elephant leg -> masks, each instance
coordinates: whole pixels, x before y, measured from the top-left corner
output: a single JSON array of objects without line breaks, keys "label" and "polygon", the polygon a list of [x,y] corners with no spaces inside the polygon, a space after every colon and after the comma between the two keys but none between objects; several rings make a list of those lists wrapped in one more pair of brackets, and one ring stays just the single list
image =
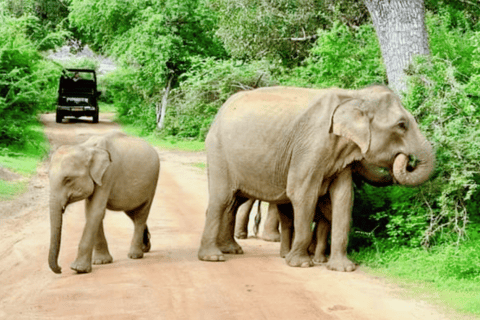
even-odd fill
[{"label": "elephant leg", "polygon": [[281,232],[280,256],[284,259],[290,251],[291,247],[291,243],[293,236],[293,208],[291,204],[284,204],[280,205],[270,204],[270,208],[274,206],[277,207],[277,214],[280,220]]},{"label": "elephant leg", "polygon": [[148,202],[140,207],[130,211],[125,212],[132,220],[134,224],[134,232],[128,257],[132,259],[138,259],[143,258],[144,252],[148,252],[151,246],[148,229],[146,222],[150,211],[151,206],[151,202]]},{"label": "elephant leg", "polygon": [[250,213],[252,208],[255,201],[254,199],[250,199],[247,201],[239,207],[237,212],[235,224],[235,237],[239,239],[244,239],[248,238],[248,225]]},{"label": "elephant leg", "polygon": [[332,211],[331,202],[329,196],[325,196],[320,198],[317,204],[317,209],[316,216],[317,220],[316,233],[316,242],[314,254],[314,263],[323,263],[327,262],[326,252],[328,244],[328,234],[330,233],[331,227]]},{"label": "elephant leg", "polygon": [[332,211],[332,225],[331,248],[331,254],[327,266],[328,269],[338,271],[355,271],[356,265],[347,258],[347,253],[348,237],[350,226],[353,201],[353,195],[352,176],[350,168],[347,168],[339,174],[330,186],[329,192],[330,196]]},{"label": "elephant leg", "polygon": [[[99,229],[105,214],[106,201],[107,197],[103,197],[100,195],[95,194],[92,199],[86,199],[85,202],[86,222],[80,242],[76,259],[71,265],[71,269],[76,271],[79,273],[87,273],[92,271],[92,257],[94,244],[99,231]],[[102,231],[103,233],[103,226]]]},{"label": "elephant leg", "polygon": [[96,235],[94,248],[93,255],[93,264],[97,265],[102,264],[106,264],[110,263],[114,260],[113,259],[110,253],[109,254],[108,246],[104,232],[103,223],[103,221],[101,221],[100,226]]},{"label": "elephant leg", "polygon": [[223,216],[222,223],[219,230],[219,235],[217,239],[217,244],[219,248],[223,253],[236,254],[243,254],[243,251],[241,247],[234,238],[235,220],[235,216],[240,205],[241,205],[248,200],[247,198],[235,197],[233,203],[229,206],[227,208]]},{"label": "elephant leg", "polygon": [[327,258],[325,254],[326,252],[328,241],[328,236],[330,229],[330,223],[323,216],[317,221],[316,230],[316,244],[313,262],[318,264],[327,262]]},{"label": "elephant leg", "polygon": [[308,248],[312,241],[312,237],[311,224],[314,218],[316,206],[318,198],[314,193],[316,189],[309,183],[311,178],[306,180],[303,185],[299,186],[299,197],[293,196],[292,202],[294,214],[293,221],[295,234],[293,239],[292,248],[286,257],[286,261],[289,266],[296,267],[310,267],[314,265],[308,253]]},{"label": "elephant leg", "polygon": [[151,247],[151,242],[150,240],[151,236],[147,226],[145,226],[145,229],[143,235],[143,240],[142,251],[145,252],[145,253],[150,251]]},{"label": "elephant leg", "polygon": [[268,212],[267,217],[265,221],[264,230],[262,235],[262,239],[266,241],[278,242],[280,241],[279,224],[278,210],[277,206],[273,204],[269,204]]},{"label": "elephant leg", "polygon": [[[206,216],[205,224],[198,255],[199,260],[208,261],[225,261],[223,253],[219,248],[217,244],[217,240],[219,236],[221,226],[226,209],[234,200],[234,194],[231,192],[223,173],[218,170],[211,170],[209,177],[209,201]],[[213,165],[212,168],[216,168]]]}]

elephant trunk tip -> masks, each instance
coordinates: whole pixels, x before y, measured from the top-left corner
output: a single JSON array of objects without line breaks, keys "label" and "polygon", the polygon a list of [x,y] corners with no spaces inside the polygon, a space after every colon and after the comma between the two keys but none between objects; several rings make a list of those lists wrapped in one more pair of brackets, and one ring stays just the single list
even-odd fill
[{"label": "elephant trunk tip", "polygon": [[432,173],[434,166],[434,159],[431,155],[425,158],[417,159],[419,160],[416,166],[412,167],[409,163],[410,161],[410,157],[403,154],[399,154],[396,158],[394,162],[393,171],[393,175],[398,183],[404,185],[413,186],[417,186],[427,181]]},{"label": "elephant trunk tip", "polygon": [[61,273],[61,268],[58,266],[55,267],[51,266],[50,265],[51,270],[55,273],[57,274],[61,274],[62,272]]},{"label": "elephant trunk tip", "polygon": [[57,274],[61,274],[61,268],[57,263],[56,259],[53,259],[51,256],[49,259],[49,266],[52,271]]}]

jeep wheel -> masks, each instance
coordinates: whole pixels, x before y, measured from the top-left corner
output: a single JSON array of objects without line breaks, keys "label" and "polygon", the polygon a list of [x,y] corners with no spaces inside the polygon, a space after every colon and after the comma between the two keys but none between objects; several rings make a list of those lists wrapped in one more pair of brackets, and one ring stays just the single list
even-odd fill
[{"label": "jeep wheel", "polygon": [[56,123],[62,123],[63,115],[62,116],[61,112],[57,111],[56,114]]},{"label": "jeep wheel", "polygon": [[97,109],[94,114],[93,117],[93,123],[98,123],[99,119],[99,113],[98,109]]}]

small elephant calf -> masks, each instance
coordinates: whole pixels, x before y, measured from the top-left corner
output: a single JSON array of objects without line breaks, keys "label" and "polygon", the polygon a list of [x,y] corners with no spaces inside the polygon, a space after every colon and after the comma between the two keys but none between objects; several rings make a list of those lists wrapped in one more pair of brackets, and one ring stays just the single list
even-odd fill
[{"label": "small elephant calf", "polygon": [[104,264],[113,262],[112,257],[109,252],[103,229],[103,220],[106,209],[117,211],[124,211],[132,220],[134,224],[134,234],[128,256],[133,259],[143,258],[143,253],[150,250],[150,235],[146,223],[155,193],[160,169],[160,161],[157,153],[152,147],[142,140],[130,137],[120,132],[114,132],[92,137],[84,143],[73,146],[61,146],[52,156],[49,173],[50,187],[50,205],[51,237],[49,255],[49,266],[54,273],[61,273],[61,269],[57,264],[61,240],[62,216],[67,206],[72,203],[85,199],[86,223],[79,246],[76,260],[71,264],[71,268],[79,273],[86,273],[92,270],[92,254],[94,264]]}]

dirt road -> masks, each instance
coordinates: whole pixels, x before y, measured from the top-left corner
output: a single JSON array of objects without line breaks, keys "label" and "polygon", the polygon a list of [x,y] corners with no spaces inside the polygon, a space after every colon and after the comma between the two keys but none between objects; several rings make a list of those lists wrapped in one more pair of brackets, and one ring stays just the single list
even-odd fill
[{"label": "dirt road", "polygon": [[[196,153],[159,151],[162,163],[159,184],[148,223],[152,238],[152,250],[142,260],[132,260],[127,258],[133,227],[129,218],[121,212],[107,212],[104,224],[106,235],[114,261],[109,265],[93,266],[93,273],[78,275],[68,267],[74,261],[84,222],[83,201],[68,207],[65,214],[59,264],[63,267],[61,275],[54,274],[48,267],[47,260],[49,241],[48,193],[47,162],[30,183],[29,191],[17,200],[0,203],[0,308],[0,319],[242,319],[323,319],[387,320],[414,319],[448,319],[423,302],[399,298],[402,290],[365,274],[360,269],[352,273],[331,272],[321,265],[305,269],[288,267],[279,256],[279,244],[253,239],[239,241],[245,251],[245,255],[228,255],[225,263],[200,262],[196,257],[203,228],[207,201],[207,184],[205,172],[191,164],[205,161],[205,154]],[[53,114],[43,116],[47,134],[53,146],[81,142],[92,134],[118,129],[108,115],[101,115],[99,124],[91,124],[87,121],[56,124]]]}]

